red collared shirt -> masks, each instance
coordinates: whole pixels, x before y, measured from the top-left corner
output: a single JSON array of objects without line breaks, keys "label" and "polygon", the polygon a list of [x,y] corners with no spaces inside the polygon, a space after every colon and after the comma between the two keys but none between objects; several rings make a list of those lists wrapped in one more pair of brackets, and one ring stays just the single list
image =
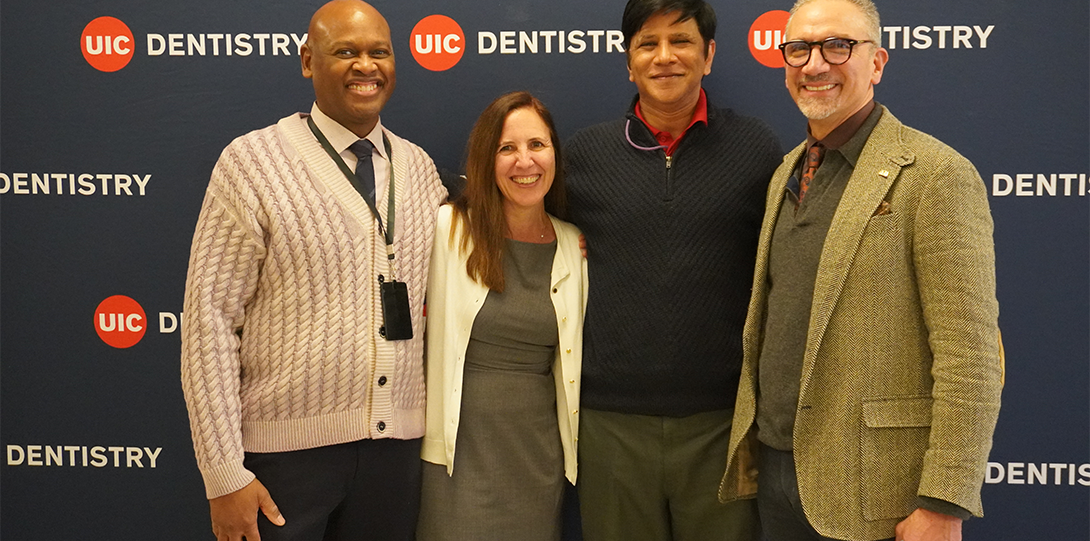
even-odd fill
[{"label": "red collared shirt", "polygon": [[705,91],[701,88],[699,97],[690,123],[678,138],[674,139],[670,133],[658,130],[649,124],[642,114],[639,101],[636,104],[634,110],[636,115],[648,128],[659,144],[666,147],[666,155],[671,156],[676,149],[681,140],[693,125],[702,122],[707,126],[707,101]]}]

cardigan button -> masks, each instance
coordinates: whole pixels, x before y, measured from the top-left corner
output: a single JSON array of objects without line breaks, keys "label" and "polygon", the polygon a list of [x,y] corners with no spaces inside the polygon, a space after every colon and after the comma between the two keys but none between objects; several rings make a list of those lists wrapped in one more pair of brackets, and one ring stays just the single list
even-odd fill
[{"label": "cardigan button", "polygon": [[378,380],[378,384],[380,387],[385,385],[388,381],[386,376],[380,376]]},{"label": "cardigan button", "polygon": [[378,427],[379,432],[384,432],[386,425],[383,421],[379,421],[377,424],[377,429]]}]

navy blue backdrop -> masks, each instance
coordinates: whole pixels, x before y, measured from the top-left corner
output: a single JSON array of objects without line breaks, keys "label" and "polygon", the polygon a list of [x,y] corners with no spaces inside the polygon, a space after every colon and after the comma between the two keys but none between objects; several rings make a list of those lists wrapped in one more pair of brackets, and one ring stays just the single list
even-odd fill
[{"label": "navy blue backdrop", "polygon": [[[116,0],[38,2],[7,0],[0,7],[0,444],[5,454],[0,470],[0,536],[4,539],[212,539],[200,477],[193,456],[179,381],[179,334],[189,242],[209,173],[222,148],[234,137],[311,106],[312,88],[300,75],[297,44],[320,1],[223,2],[208,0],[162,3]],[[1090,69],[1085,38],[1090,2],[992,0],[879,2],[890,60],[876,96],[903,121],[951,144],[975,163],[988,187],[995,222],[1001,326],[1007,353],[1007,381],[984,496],[986,519],[967,522],[966,539],[1090,539],[1090,185]],[[424,147],[444,170],[460,171],[465,138],[479,111],[500,92],[530,89],[551,107],[562,138],[589,124],[620,116],[634,93],[620,52],[609,44],[619,29],[623,1],[375,1],[392,26],[398,67],[398,88],[383,115],[383,124]],[[768,120],[788,149],[804,137],[804,122],[783,86],[783,73],[756,60],[769,45],[770,27],[753,24],[765,13],[789,8],[787,0],[713,1],[720,20],[713,72],[704,82],[712,101]],[[451,18],[461,30],[420,25],[420,48],[412,34],[418,23],[434,13]],[[449,70],[426,70],[412,53],[415,47],[426,64],[463,55]],[[437,32],[446,48],[439,54],[424,50]]]}]

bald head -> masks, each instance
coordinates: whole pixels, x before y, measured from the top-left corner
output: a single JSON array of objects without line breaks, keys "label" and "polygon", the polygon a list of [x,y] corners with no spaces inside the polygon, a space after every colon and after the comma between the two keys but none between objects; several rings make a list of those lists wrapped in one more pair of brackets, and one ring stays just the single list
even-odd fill
[{"label": "bald head", "polygon": [[362,138],[373,129],[396,84],[396,74],[393,49],[388,23],[375,8],[359,0],[334,0],[317,9],[310,22],[307,41],[301,49],[302,76],[312,79],[318,108],[324,113]]},{"label": "bald head", "polygon": [[385,19],[373,6],[359,0],[332,0],[321,7],[314,13],[308,27],[308,36],[307,43],[311,44],[316,40],[327,39],[334,26],[348,22],[354,18],[360,17],[374,19],[380,22],[389,36],[389,27]]}]

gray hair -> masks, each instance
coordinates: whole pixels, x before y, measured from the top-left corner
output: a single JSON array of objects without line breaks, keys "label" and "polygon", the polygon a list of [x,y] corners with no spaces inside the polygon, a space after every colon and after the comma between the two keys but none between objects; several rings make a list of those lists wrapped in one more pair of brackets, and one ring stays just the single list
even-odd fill
[{"label": "gray hair", "polygon": [[[882,33],[880,23],[880,17],[877,9],[872,0],[841,0],[851,4],[859,8],[865,19],[868,28],[867,33],[870,34],[866,37],[876,44],[875,49],[882,47]],[[788,22],[788,25],[798,9],[815,0],[797,0],[790,11],[791,17]]]}]

